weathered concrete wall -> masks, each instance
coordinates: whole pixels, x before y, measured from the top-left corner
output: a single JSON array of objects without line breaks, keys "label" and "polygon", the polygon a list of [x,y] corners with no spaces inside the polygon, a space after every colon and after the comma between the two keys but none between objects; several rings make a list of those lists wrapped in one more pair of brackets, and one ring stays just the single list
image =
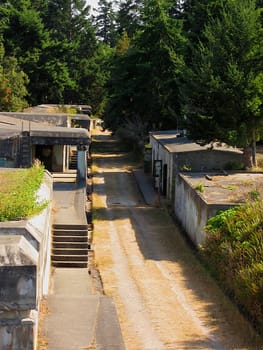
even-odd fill
[{"label": "weathered concrete wall", "polygon": [[40,201],[47,200],[50,202],[47,208],[40,214],[28,220],[0,223],[0,333],[0,350],[35,350],[37,345],[38,319],[38,311],[40,302],[42,296],[48,293],[49,284],[50,268],[51,226],[52,227],[51,215],[53,187],[53,181],[50,174],[46,172],[44,181],[38,192],[38,197]]},{"label": "weathered concrete wall", "polygon": [[14,136],[4,139],[0,139],[0,151],[1,167],[12,167],[16,166],[16,155],[18,151],[19,145],[19,138],[18,136]]},{"label": "weathered concrete wall", "polygon": [[34,343],[36,343],[34,331],[34,315],[30,314],[30,315],[24,317],[16,320],[11,320],[7,319],[3,321],[1,318],[0,322],[0,349],[3,350],[32,350],[34,347]]},{"label": "weathered concrete wall", "polygon": [[198,246],[203,243],[206,237],[204,227],[206,225],[209,218],[216,215],[219,210],[224,210],[228,209],[234,205],[232,204],[225,204],[221,203],[209,204],[204,200],[199,192],[193,188],[191,186],[185,179],[182,174],[178,174],[176,181],[176,194],[174,204],[174,211],[176,216],[186,233],[194,244]]},{"label": "weathered concrete wall", "polygon": [[[174,179],[173,154],[168,151],[163,145],[159,143],[153,138],[151,138],[152,156],[152,166],[154,165],[154,161],[157,160],[161,160],[162,162],[162,172],[160,182],[161,188],[161,192],[164,192],[163,175],[163,170],[165,165],[167,165],[167,176],[166,191],[166,195],[168,199],[172,199],[172,194],[174,186]],[[153,168],[152,171],[153,173]]]},{"label": "weathered concrete wall", "polygon": [[0,311],[23,310],[33,309],[36,308],[36,292],[37,284],[36,286],[38,253],[23,236],[0,236],[0,254],[1,258],[0,273],[0,279],[1,283],[0,288]]},{"label": "weathered concrete wall", "polygon": [[50,262],[51,232],[52,226],[51,217],[53,189],[53,180],[51,175],[47,172],[45,174],[45,179],[38,192],[39,200],[47,200],[49,204],[41,213],[27,220],[4,222],[0,222],[0,235],[21,235],[36,249],[39,254],[38,271],[38,276],[39,286],[38,291],[40,296],[44,295],[48,293],[48,282],[50,270]]},{"label": "weathered concrete wall", "polygon": [[[236,149],[224,147],[221,149],[210,149],[206,147],[202,147],[186,139],[187,138],[176,137],[176,132],[172,133],[168,132],[167,133],[163,132],[160,138],[155,138],[155,136],[150,134],[150,142],[152,150],[152,165],[154,164],[154,160],[162,160],[162,169],[166,163],[167,165],[167,186],[166,191],[168,199],[172,200],[174,199],[175,191],[174,193],[176,178],[177,174],[185,170],[186,166],[190,171],[194,171],[223,170],[228,163],[242,163],[242,152]],[[161,178],[161,189],[163,192],[163,182]]]},{"label": "weathered concrete wall", "polygon": [[37,332],[35,320],[30,317],[31,310],[37,308],[37,270],[38,254],[34,247],[22,236],[9,236],[0,236],[0,254],[1,258],[0,267],[0,282],[1,280],[0,292],[0,349],[5,350],[15,350],[34,349],[33,345],[36,343],[36,336]]},{"label": "weathered concrete wall", "polygon": [[49,204],[39,215],[35,216],[27,221],[26,230],[35,236],[39,235],[40,239],[39,255],[38,268],[38,288],[37,290],[39,299],[43,296],[48,294],[49,282],[50,271],[51,261],[50,262],[51,256],[50,252],[51,250],[51,241],[52,221],[51,217],[52,213],[53,185],[53,179],[50,173],[46,171],[45,175],[45,179],[40,188],[38,194],[41,201],[46,200]]},{"label": "weathered concrete wall", "polygon": [[3,168],[12,168],[16,166],[16,161],[17,160],[8,158],[2,157],[0,157],[0,167]]},{"label": "weathered concrete wall", "polygon": [[[236,162],[242,163],[242,153],[233,151],[221,150],[213,150],[208,149],[204,150],[190,152],[173,153],[173,158],[172,163],[173,169],[171,173],[176,184],[176,178],[179,173],[183,171],[187,167],[190,171],[195,172],[217,170],[222,171],[226,166],[228,164]],[[177,187],[175,184],[175,187],[171,188],[173,192],[171,198],[175,198],[177,195]]]},{"label": "weathered concrete wall", "polygon": [[229,163],[239,162],[242,163],[242,157],[243,157],[242,153],[238,152],[223,150],[222,151],[218,150],[214,150],[206,149],[208,150],[203,150],[191,152],[187,152],[177,153],[173,154],[174,159],[173,160],[175,173],[181,172],[185,165],[192,170],[191,171],[221,170],[225,168],[225,166]]}]

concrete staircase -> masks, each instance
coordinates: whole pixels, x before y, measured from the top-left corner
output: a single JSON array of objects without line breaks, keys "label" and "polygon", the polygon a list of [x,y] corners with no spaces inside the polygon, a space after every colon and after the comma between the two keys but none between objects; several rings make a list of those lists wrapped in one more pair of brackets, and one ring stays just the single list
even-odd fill
[{"label": "concrete staircase", "polygon": [[69,161],[69,169],[72,170],[72,169],[75,170],[77,169],[77,150],[72,150],[71,153]]},{"label": "concrete staircase", "polygon": [[60,224],[54,224],[52,230],[53,234],[52,241],[52,246],[51,261],[53,267],[61,267],[84,268],[88,267],[88,258],[91,251],[91,235],[89,231],[89,225]]}]

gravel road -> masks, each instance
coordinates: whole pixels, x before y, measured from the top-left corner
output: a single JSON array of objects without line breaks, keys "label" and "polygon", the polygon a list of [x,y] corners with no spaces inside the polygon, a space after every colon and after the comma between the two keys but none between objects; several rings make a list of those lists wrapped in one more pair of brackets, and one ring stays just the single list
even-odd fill
[{"label": "gravel road", "polygon": [[137,186],[132,170],[132,165],[125,153],[118,153],[110,133],[98,131],[93,132],[94,186],[93,202],[94,212],[94,239],[95,257],[101,276],[105,293],[113,297],[117,310],[124,339],[127,350],[210,349],[263,349],[263,343],[236,308],[222,292],[200,264],[195,254],[184,240],[179,228],[164,208],[145,205]]}]

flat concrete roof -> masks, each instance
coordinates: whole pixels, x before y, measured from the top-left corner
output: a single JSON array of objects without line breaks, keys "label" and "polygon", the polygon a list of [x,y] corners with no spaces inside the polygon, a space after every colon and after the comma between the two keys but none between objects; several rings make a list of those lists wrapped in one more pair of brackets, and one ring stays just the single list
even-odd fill
[{"label": "flat concrete roof", "polygon": [[70,142],[83,143],[88,144],[90,140],[90,135],[87,129],[81,128],[71,128],[60,126],[48,125],[41,122],[29,121],[24,120],[19,118],[15,118],[15,115],[11,116],[4,113],[0,113],[0,139],[5,139],[13,137],[20,134],[23,131],[29,131],[31,136],[33,137],[55,139],[63,138],[64,139],[70,139]]},{"label": "flat concrete roof", "polygon": [[215,173],[209,173],[181,173],[181,175],[189,184],[192,188],[196,188],[197,185],[204,185],[204,191],[199,193],[206,203],[211,204],[238,204],[243,203],[247,200],[255,198],[259,193],[260,198],[263,198],[263,173],[228,173],[227,175]]},{"label": "flat concrete roof", "polygon": [[67,126],[67,121],[72,119],[73,120],[85,120],[89,121],[92,119],[86,114],[80,114],[58,113],[49,113],[33,112],[29,113],[21,112],[0,112],[0,116],[1,118],[6,116],[7,117],[11,118],[20,119],[24,121],[24,123],[28,122],[32,123],[33,122],[40,123],[48,125],[61,126]]},{"label": "flat concrete roof", "polygon": [[[154,131],[149,134],[171,153],[193,152],[202,150],[206,150],[211,149],[211,145],[202,146],[190,140],[185,136],[180,136],[183,135],[181,130],[169,130],[167,131]],[[213,147],[214,150],[225,151],[229,151],[233,152],[242,153],[239,149],[229,146],[225,144],[221,145],[214,144]]]}]

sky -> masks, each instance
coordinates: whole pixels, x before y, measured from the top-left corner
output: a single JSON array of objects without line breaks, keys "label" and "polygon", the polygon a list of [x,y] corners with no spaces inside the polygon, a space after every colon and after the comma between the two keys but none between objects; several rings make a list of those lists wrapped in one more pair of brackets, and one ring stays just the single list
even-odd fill
[{"label": "sky", "polygon": [[86,3],[91,6],[91,10],[92,9],[95,7],[97,7],[98,1],[99,0],[86,0]]}]

